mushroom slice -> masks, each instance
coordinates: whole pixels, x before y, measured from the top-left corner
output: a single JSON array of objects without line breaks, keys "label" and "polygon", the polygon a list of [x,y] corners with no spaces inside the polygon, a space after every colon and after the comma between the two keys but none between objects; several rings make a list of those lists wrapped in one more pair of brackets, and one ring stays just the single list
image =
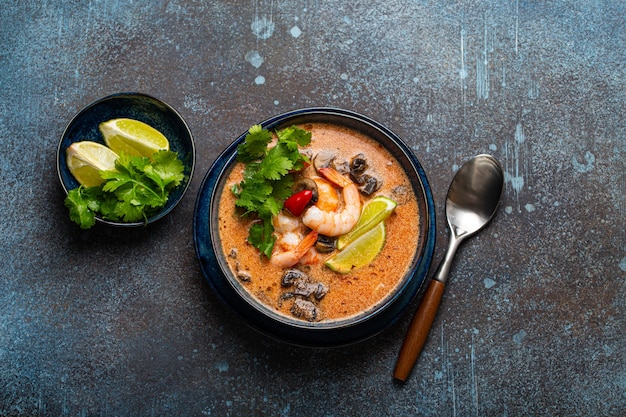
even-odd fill
[{"label": "mushroom slice", "polygon": [[293,285],[299,281],[306,282],[310,281],[308,275],[302,271],[298,269],[293,268],[285,270],[282,276],[281,283],[282,287],[289,287]]},{"label": "mushroom slice", "polygon": [[356,178],[360,177],[367,169],[369,165],[363,153],[359,153],[352,158],[350,162],[350,172],[353,177]]},{"label": "mushroom slice", "polygon": [[374,176],[367,174],[365,174],[360,177],[359,185],[358,189],[359,187],[360,192],[366,195],[371,195],[380,189],[382,185],[382,180]]},{"label": "mushroom slice", "polygon": [[331,167],[335,169],[338,172],[343,175],[351,173],[350,172],[350,162],[346,159],[341,157],[337,157],[333,159],[331,163]]},{"label": "mushroom slice", "polygon": [[291,311],[294,316],[300,318],[304,319],[311,322],[316,320],[318,315],[318,311],[316,306],[311,302],[307,300],[296,298],[292,306]]},{"label": "mushroom slice", "polygon": [[319,234],[318,233],[318,238],[315,247],[318,252],[323,253],[330,253],[336,249],[336,238]]},{"label": "mushroom slice", "polygon": [[336,153],[329,150],[322,150],[317,153],[313,159],[313,165],[317,171],[321,168],[325,168],[329,167],[336,156]]}]

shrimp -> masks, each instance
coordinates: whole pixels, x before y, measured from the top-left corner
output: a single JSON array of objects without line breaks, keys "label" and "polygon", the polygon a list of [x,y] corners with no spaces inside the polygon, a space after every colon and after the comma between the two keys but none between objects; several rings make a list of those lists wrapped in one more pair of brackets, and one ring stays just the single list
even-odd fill
[{"label": "shrimp", "polygon": [[330,211],[322,210],[316,205],[309,207],[304,213],[302,217],[302,222],[308,227],[322,235],[331,236],[338,236],[348,232],[356,225],[361,213],[361,203],[358,189],[356,185],[350,180],[331,168],[320,168],[319,171],[324,177],[333,183],[342,188],[343,206],[337,210]]},{"label": "shrimp", "polygon": [[290,232],[296,232],[300,227],[301,229],[302,224],[299,218],[281,212],[272,218],[272,224],[276,233],[284,234]]},{"label": "shrimp", "polygon": [[299,218],[284,212],[282,212],[272,218],[272,223],[274,227],[274,232],[277,238],[274,247],[277,249],[274,251],[288,251],[294,249],[302,240],[304,235],[303,231],[304,227]]},{"label": "shrimp", "polygon": [[[285,212],[282,212],[272,218],[272,222],[277,239],[272,257],[277,264],[284,262],[280,259],[276,260],[275,256],[287,258],[289,256],[278,254],[294,252],[304,238],[305,233],[307,229],[298,217],[293,216]],[[315,263],[319,261],[319,255],[313,246],[295,263],[310,264]]]},{"label": "shrimp", "polygon": [[[273,253],[270,260],[272,264],[282,268],[287,268],[295,265],[303,258],[316,243],[318,234],[316,231],[313,230],[303,238],[296,246],[291,249],[282,251],[278,250]],[[291,234],[295,232],[287,232]]]},{"label": "shrimp", "polygon": [[317,187],[318,193],[318,199],[315,204],[320,210],[325,211],[332,211],[336,210],[339,205],[339,197],[337,191],[330,182],[320,177],[312,177],[311,179],[315,182]]}]

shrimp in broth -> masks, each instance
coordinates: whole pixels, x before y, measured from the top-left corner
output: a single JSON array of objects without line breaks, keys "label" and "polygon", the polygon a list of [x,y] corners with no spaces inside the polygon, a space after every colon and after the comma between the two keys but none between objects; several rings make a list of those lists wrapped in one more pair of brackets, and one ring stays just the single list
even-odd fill
[{"label": "shrimp in broth", "polygon": [[304,214],[301,221],[307,226],[321,234],[328,236],[337,236],[347,233],[354,227],[358,220],[361,212],[361,202],[358,188],[354,182],[343,176],[335,170],[331,168],[321,168],[318,172],[338,186],[342,187],[343,207],[338,210],[327,211],[322,209],[315,205],[309,208]]}]

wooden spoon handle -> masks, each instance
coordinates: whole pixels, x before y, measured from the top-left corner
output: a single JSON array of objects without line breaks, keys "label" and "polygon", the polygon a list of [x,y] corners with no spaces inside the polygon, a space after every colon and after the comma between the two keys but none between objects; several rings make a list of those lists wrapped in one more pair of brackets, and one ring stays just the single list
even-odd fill
[{"label": "wooden spoon handle", "polygon": [[404,341],[401,348],[394,372],[394,378],[402,381],[406,381],[427,339],[441,300],[444,292],[445,284],[436,280],[432,279],[410,324]]}]

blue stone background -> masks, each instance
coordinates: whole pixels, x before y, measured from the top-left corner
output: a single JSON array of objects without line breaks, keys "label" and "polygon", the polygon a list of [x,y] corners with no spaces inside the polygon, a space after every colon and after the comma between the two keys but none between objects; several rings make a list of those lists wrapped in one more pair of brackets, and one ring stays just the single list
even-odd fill
[{"label": "blue stone background", "polygon": [[[0,21],[0,416],[230,416],[516,416],[523,415],[614,416],[626,414],[625,308],[626,284],[625,179],[626,125],[626,5],[620,0],[365,1],[257,0],[238,1],[154,0],[30,1],[2,1]],[[357,111],[382,122],[407,141],[427,171],[437,203],[437,263],[448,241],[443,206],[448,185],[459,165],[476,153],[492,153],[506,169],[506,188],[501,207],[491,226],[460,248],[432,334],[407,384],[393,382],[391,375],[410,315],[381,335],[350,348],[313,350],[292,347],[261,337],[223,307],[201,276],[192,241],[192,211],[202,178],[220,151],[252,124],[294,108],[329,105]],[[124,231],[100,226],[83,232],[69,222],[55,168],[56,147],[65,126],[78,110],[100,97],[123,91],[139,91],[159,97],[180,111],[196,137],[197,171],[185,200],[168,218],[146,229]]]}]

